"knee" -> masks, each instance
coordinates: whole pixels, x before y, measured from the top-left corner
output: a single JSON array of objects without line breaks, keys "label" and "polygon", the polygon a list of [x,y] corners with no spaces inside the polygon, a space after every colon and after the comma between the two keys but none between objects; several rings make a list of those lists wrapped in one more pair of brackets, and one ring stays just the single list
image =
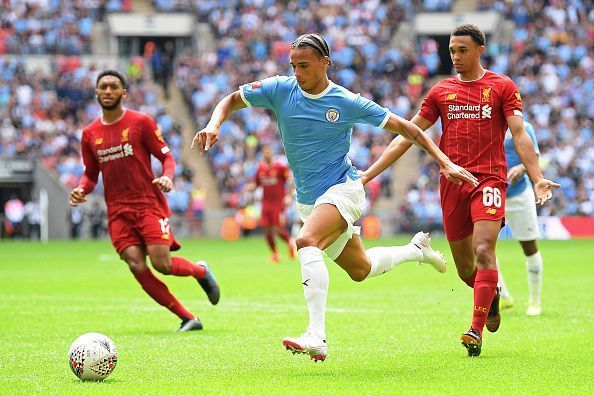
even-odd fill
[{"label": "knee", "polygon": [[360,282],[364,281],[367,277],[369,273],[370,272],[364,269],[357,269],[355,270],[348,271],[348,274],[352,280],[356,282]]},{"label": "knee", "polygon": [[314,247],[319,247],[318,242],[312,235],[308,234],[301,234],[296,238],[295,242],[297,247],[297,249],[302,249],[301,248],[313,246]]},{"label": "knee", "polygon": [[160,273],[166,275],[172,274],[171,273],[171,261],[169,257],[170,256],[160,256],[155,258],[151,258],[151,262],[153,267]]},{"label": "knee", "polygon": [[125,260],[131,272],[135,275],[137,275],[141,273],[147,268],[146,264],[143,260],[139,260],[134,258],[129,258]]},{"label": "knee", "polygon": [[475,245],[475,253],[477,260],[477,265],[485,269],[495,269],[496,267],[495,251],[494,246],[486,241],[478,241]]}]

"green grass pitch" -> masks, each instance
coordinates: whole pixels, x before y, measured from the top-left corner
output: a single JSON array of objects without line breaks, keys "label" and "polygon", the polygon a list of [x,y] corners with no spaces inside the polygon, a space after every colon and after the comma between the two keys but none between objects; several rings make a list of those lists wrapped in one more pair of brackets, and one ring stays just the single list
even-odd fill
[{"label": "green grass pitch", "polygon": [[[327,320],[329,359],[316,365],[305,356],[288,353],[281,345],[282,337],[299,335],[307,325],[307,312],[302,292],[298,262],[285,260],[276,266],[267,263],[268,253],[262,238],[230,242],[211,240],[185,240],[180,254],[192,259],[208,259],[221,285],[222,295],[219,306],[211,306],[197,283],[189,278],[162,277],[177,297],[204,322],[203,332],[175,333],[180,321],[146,296],[108,242],[0,243],[0,394],[130,394],[153,395],[186,394],[462,394],[500,395],[515,394],[593,394],[594,317],[592,313],[594,289],[594,240],[540,241],[545,264],[542,317],[525,316],[527,293],[525,266],[519,245],[512,241],[500,241],[498,250],[508,285],[517,301],[514,308],[504,312],[500,331],[486,336],[480,358],[468,358],[458,338],[470,325],[472,291],[458,279],[445,240],[436,240],[433,245],[445,252],[450,264],[447,274],[439,274],[429,267],[406,263],[385,275],[360,283],[352,282],[338,266],[330,264],[330,287]],[[67,361],[68,347],[79,334],[92,331],[102,332],[114,340],[119,350],[119,362],[113,374],[102,383],[80,382],[70,371]],[[367,246],[407,242],[403,239],[368,242]]]}]

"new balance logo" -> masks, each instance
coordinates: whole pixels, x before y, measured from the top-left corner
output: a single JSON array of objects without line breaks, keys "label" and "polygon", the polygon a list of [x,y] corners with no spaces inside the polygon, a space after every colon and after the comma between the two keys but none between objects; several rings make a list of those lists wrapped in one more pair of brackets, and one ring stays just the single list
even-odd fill
[{"label": "new balance logo", "polygon": [[303,282],[302,281],[302,285],[306,286],[310,286],[306,283],[310,281],[310,279],[308,279],[306,280]]}]

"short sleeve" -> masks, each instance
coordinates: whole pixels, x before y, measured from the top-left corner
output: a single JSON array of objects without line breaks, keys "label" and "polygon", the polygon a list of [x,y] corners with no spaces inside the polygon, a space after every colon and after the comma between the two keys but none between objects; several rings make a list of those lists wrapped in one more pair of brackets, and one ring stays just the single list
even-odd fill
[{"label": "short sleeve", "polygon": [[354,121],[355,123],[359,123],[371,125],[375,127],[382,128],[386,125],[390,116],[390,111],[387,109],[370,100],[359,95],[357,95],[355,101],[358,111],[358,117]]},{"label": "short sleeve", "polygon": [[540,152],[535,132],[533,126],[529,123],[525,123],[525,129],[533,143],[535,151],[540,156]]},{"label": "short sleeve", "polygon": [[511,79],[507,78],[505,81],[501,99],[503,112],[505,117],[514,116],[518,116],[523,117],[522,104],[522,100],[521,96],[517,87]]},{"label": "short sleeve", "polygon": [[438,94],[436,86],[433,86],[424,98],[420,109],[418,114],[429,122],[434,123],[436,122],[440,115],[438,103]]},{"label": "short sleeve", "polygon": [[141,134],[143,143],[147,148],[149,152],[161,161],[171,152],[165,141],[160,130],[154,120],[148,116],[144,116],[143,119],[143,129]]},{"label": "short sleeve", "polygon": [[260,107],[274,110],[275,104],[275,94],[279,83],[277,75],[260,81],[256,81],[240,86],[239,91],[243,102],[249,107]]}]

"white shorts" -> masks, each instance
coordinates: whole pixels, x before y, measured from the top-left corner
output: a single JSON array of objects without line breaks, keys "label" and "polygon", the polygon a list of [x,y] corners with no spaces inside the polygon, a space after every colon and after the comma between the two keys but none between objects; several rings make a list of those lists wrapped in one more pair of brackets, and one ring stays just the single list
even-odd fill
[{"label": "white shorts", "polygon": [[313,205],[306,205],[297,202],[297,209],[301,219],[305,224],[315,207],[321,204],[331,204],[335,206],[347,223],[347,228],[345,232],[339,236],[337,240],[325,249],[323,250],[333,261],[341,254],[349,239],[351,239],[353,234],[360,235],[360,227],[353,225],[360,217],[365,207],[365,191],[360,179],[352,180],[347,175],[347,180],[343,183],[332,186],[321,196],[317,199]]},{"label": "white shorts", "polygon": [[535,198],[533,190],[530,186],[525,191],[518,195],[511,198],[506,198],[506,223],[510,228],[514,239],[520,241],[529,241],[536,240],[541,238],[537,217]]}]

